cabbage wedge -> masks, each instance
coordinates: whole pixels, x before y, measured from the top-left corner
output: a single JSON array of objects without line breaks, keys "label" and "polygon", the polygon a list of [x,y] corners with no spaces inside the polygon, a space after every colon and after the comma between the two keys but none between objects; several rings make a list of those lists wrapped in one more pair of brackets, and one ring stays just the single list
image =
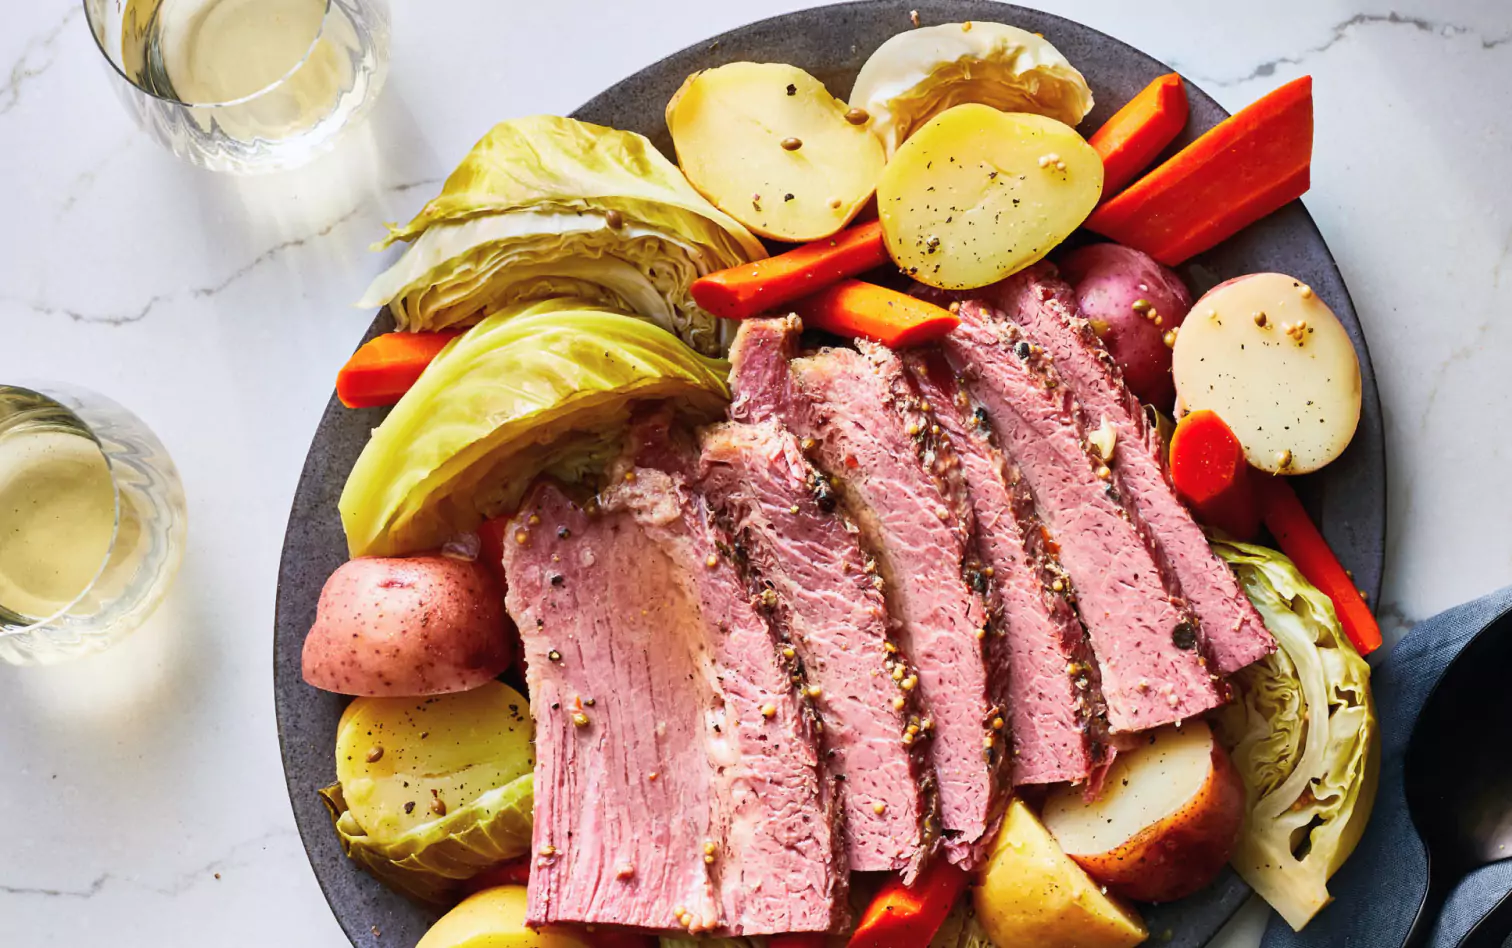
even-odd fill
[{"label": "cabbage wedge", "polygon": [[640,316],[672,332],[703,353],[716,354],[726,346],[734,329],[696,306],[689,287],[700,276],[767,256],[762,244],[746,228],[705,200],[644,136],[553,116],[531,116],[501,123],[476,144],[436,197],[408,225],[393,228],[379,249],[398,240],[412,243],[399,260],[371,284],[358,306],[389,305],[399,329],[421,331],[466,325],[513,303],[560,296],[581,297]]},{"label": "cabbage wedge", "polygon": [[1047,40],[1021,29],[992,21],[940,25],[901,32],[882,44],[862,67],[851,92],[850,105],[870,113],[873,131],[880,137],[889,158],[913,132],[939,113],[963,103],[981,103],[1002,111],[1036,113],[1075,127],[1094,105],[1091,91],[1082,74]]},{"label": "cabbage wedge", "polygon": [[1379,772],[1379,733],[1370,691],[1369,667],[1346,640],[1330,599],[1306,581],[1284,555],[1261,546],[1215,541],[1214,551],[1235,569],[1244,588],[1281,646],[1274,654],[1233,676],[1237,701],[1221,711],[1216,720],[1219,737],[1229,748],[1247,787],[1249,808],[1246,825],[1230,862],[1244,879],[1297,931],[1331,900],[1326,881],[1352,853],[1370,816]]},{"label": "cabbage wedge", "polygon": [[729,399],[728,364],[699,355],[663,328],[579,299],[557,299],[512,306],[494,313],[443,349],[376,430],[348,476],[339,505],[351,555],[404,555],[438,547],[449,538],[475,529],[487,518],[512,511],[536,475],[546,473],[568,482],[580,481],[600,471],[618,450],[620,437],[634,407],[652,402],[669,403],[695,422],[709,421],[721,413]]},{"label": "cabbage wedge", "polygon": [[447,908],[460,894],[460,883],[487,869],[527,854],[531,847],[533,798],[533,775],[528,773],[501,787],[488,791],[469,804],[387,841],[378,841],[366,833],[346,805],[339,783],[318,792],[330,812],[344,853],[357,864],[390,887],[424,903]]}]

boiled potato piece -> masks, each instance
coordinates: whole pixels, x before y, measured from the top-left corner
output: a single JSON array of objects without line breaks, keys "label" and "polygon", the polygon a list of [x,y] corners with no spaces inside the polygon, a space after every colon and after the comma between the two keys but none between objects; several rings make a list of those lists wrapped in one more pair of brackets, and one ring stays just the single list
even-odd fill
[{"label": "boiled potato piece", "polygon": [[1005,113],[981,104],[963,104],[941,112],[905,141],[889,162],[877,187],[878,207],[889,252],[896,264],[922,283],[947,290],[971,289],[994,283],[1040,260],[1079,226],[1096,206],[1101,194],[1103,171],[1100,157],[1072,128],[1054,119],[1026,113]]},{"label": "boiled potato piece", "polygon": [[349,705],[339,723],[336,752],[337,775],[347,806],[363,830],[377,842],[386,842],[469,802],[532,771],[534,765],[530,711],[526,699],[512,688],[494,680],[472,691],[428,698],[358,698]]},{"label": "boiled potato piece", "polygon": [[983,869],[973,897],[978,921],[994,943],[1005,946],[1032,945],[1038,948],[1126,948],[1143,942],[1149,935],[1136,911],[1104,893],[1062,850],[1021,798],[1010,804],[991,857]]},{"label": "boiled potato piece", "polygon": [[881,142],[864,126],[846,121],[847,105],[832,96],[816,78],[791,65],[738,62],[697,73],[689,77],[667,105],[666,119],[682,170],[694,187],[716,206],[761,236],[784,241],[807,241],[829,236],[847,224],[870,199],[886,159]]},{"label": "boiled potato piece", "polygon": [[527,889],[523,886],[501,886],[480,892],[463,901],[436,922],[415,948],[593,948],[584,933],[553,929],[533,930],[526,927]]},{"label": "boiled potato piece", "polygon": [[1281,273],[1263,273],[1233,279],[1214,288],[1194,305],[1176,337],[1172,363],[1180,414],[1207,408],[1222,417],[1240,441],[1250,464],[1270,473],[1301,474],[1319,469],[1339,456],[1350,442],[1360,420],[1361,378],[1358,357],[1341,323],[1325,303],[1303,282]]},{"label": "boiled potato piece", "polygon": [[1051,792],[1042,811],[1043,822],[1065,852],[1095,879],[1122,896],[1139,901],[1166,902],[1185,897],[1207,886],[1231,857],[1245,814],[1245,789],[1239,773],[1204,721],[1191,721],[1180,727],[1165,727],[1149,733],[1149,741],[1117,757],[1107,777],[1102,795],[1088,802],[1082,788],[1065,785]]}]

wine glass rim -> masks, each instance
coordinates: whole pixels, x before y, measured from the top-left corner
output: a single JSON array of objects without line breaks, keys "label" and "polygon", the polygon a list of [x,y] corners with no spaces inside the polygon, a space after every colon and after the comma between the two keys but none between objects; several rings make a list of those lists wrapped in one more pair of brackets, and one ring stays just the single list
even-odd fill
[{"label": "wine glass rim", "polygon": [[[87,432],[101,454],[109,472],[115,510],[110,539],[92,576],[74,597],[44,617],[24,617],[32,621],[20,624],[0,621],[0,638],[33,634],[43,632],[64,618],[96,588],[115,552],[120,533],[122,502],[120,475],[113,460],[100,442],[93,428],[72,409],[47,389],[47,383],[25,380],[15,383],[4,383],[0,388],[20,389],[48,400],[70,415],[83,432]],[[103,397],[90,390],[91,397]]]},{"label": "wine glass rim", "polygon": [[106,48],[102,37],[104,32],[103,24],[97,22],[91,10],[91,0],[80,0],[91,35],[99,51],[116,75],[134,89],[142,94],[168,104],[185,108],[202,109],[220,109],[238,106],[254,101],[273,91],[286,82],[307,64],[312,54],[324,35],[335,0],[324,0],[324,8],[320,25],[304,53],[286,72],[271,82],[249,94],[238,98],[214,102],[190,102],[166,96],[142,86],[127,75]]}]

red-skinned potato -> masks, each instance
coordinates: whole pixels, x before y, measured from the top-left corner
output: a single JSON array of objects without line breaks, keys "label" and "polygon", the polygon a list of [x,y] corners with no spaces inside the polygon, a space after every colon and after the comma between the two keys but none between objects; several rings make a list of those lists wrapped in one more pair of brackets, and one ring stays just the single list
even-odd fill
[{"label": "red-skinned potato", "polygon": [[1112,243],[1100,243],[1082,247],[1066,255],[1060,262],[1061,275],[1073,286],[1080,312],[1091,324],[1120,367],[1128,386],[1141,400],[1167,411],[1173,403],[1172,346],[1167,344],[1167,334],[1181,325],[1192,306],[1191,294],[1176,274],[1139,250]]},{"label": "red-skinned potato", "polygon": [[1049,795],[1041,818],[1068,856],[1110,891],[1134,901],[1167,902],[1188,896],[1209,884],[1230,857],[1244,820],[1245,794],[1241,778],[1205,722],[1196,720],[1150,732],[1145,744],[1118,756],[1108,776],[1101,797],[1089,802],[1079,788],[1061,787]]},{"label": "red-skinned potato", "polygon": [[492,679],[512,663],[513,650],[499,584],[482,564],[440,556],[403,558],[358,558],[343,565],[328,579],[318,603],[316,620],[307,636],[302,654],[303,676],[312,686],[341,694],[377,697],[422,696],[467,691]]}]

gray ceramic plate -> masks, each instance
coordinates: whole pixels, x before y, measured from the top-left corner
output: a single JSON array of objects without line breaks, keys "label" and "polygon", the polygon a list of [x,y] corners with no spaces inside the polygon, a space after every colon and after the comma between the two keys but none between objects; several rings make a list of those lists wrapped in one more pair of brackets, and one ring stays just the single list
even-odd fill
[{"label": "gray ceramic plate", "polygon": [[[333,743],[345,699],[306,686],[300,678],[300,650],[324,581],[347,557],[336,505],[344,480],[382,410],[345,411],[333,398],[313,440],[293,504],[280,568],[274,649],[276,702],[287,784],[299,828],[320,885],[344,931],[360,947],[412,948],[434,917],[384,888],[343,858],[329,818],[314,791],[334,781]],[[669,155],[672,151],[662,116],[667,100],[690,72],[732,61],[792,62],[820,78],[834,94],[847,94],[860,65],[885,39],[909,27],[908,10],[917,9],[924,24],[977,19],[1007,22],[1043,34],[1087,75],[1098,105],[1082,126],[1093,130],[1154,77],[1172,71],[1146,54],[1087,27],[1038,11],[980,0],[873,0],[801,11],[746,26],[668,57],[607,90],[575,113],[577,118],[646,134]],[[1364,387],[1363,421],[1346,455],[1319,474],[1302,479],[1300,490],[1334,548],[1373,601],[1379,593],[1385,536],[1385,461],[1381,413],[1374,375],[1359,322],[1333,258],[1308,213],[1297,202],[1190,263],[1184,274],[1198,291],[1231,276],[1270,269],[1301,277],[1331,304],[1347,328],[1361,358]],[[1204,945],[1245,899],[1249,889],[1230,871],[1208,889],[1180,902],[1146,911],[1155,938],[1167,932],[1171,948]],[[1191,119],[1181,146],[1227,114],[1209,97],[1190,85]],[[369,334],[392,328],[385,317],[378,318]]]}]

